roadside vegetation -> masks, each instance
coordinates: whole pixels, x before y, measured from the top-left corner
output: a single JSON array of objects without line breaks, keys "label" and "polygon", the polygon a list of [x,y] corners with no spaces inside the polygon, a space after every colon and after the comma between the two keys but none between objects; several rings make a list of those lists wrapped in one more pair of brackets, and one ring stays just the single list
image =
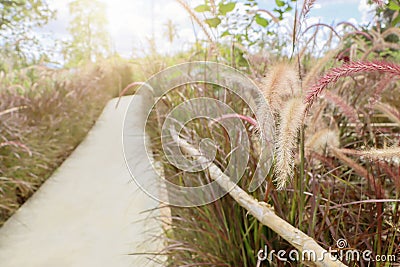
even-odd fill
[{"label": "roadside vegetation", "polygon": [[[376,5],[376,20],[367,27],[343,22],[334,26],[322,24],[306,25],[306,19],[315,1],[275,1],[277,7],[272,10],[259,9],[257,1],[243,1],[240,11],[235,1],[205,1],[200,5],[192,6],[187,2],[178,0],[181,5],[204,32],[203,46],[207,59],[230,65],[247,73],[261,89],[273,115],[267,122],[274,125],[274,163],[263,185],[251,194],[255,199],[268,203],[279,216],[314,239],[325,249],[356,249],[360,251],[371,250],[373,255],[395,255],[392,261],[376,262],[369,266],[394,266],[394,260],[399,261],[400,243],[400,179],[400,123],[399,7],[397,1],[369,3]],[[159,253],[168,255],[166,266],[297,266],[308,262],[284,262],[277,259],[276,251],[283,250],[288,253],[295,247],[253,217],[230,196],[226,196],[213,203],[195,208],[169,207],[172,216],[160,218],[166,223],[164,236],[166,248]],[[148,126],[148,131],[152,138],[153,149],[156,160],[162,163],[166,179],[180,185],[190,186],[208,183],[210,179],[208,172],[191,173],[180,170],[171,164],[162,149],[160,128],[169,112],[182,103],[196,97],[208,97],[220,100],[229,105],[237,113],[250,119],[244,121],[248,136],[257,137],[257,124],[251,123],[255,116],[244,102],[229,90],[213,85],[194,84],[182,86],[163,96],[156,107]],[[216,157],[213,162],[223,171],[228,167],[231,152],[230,141],[223,129],[197,118],[185,126],[183,138],[196,148],[204,138],[213,139],[217,145]],[[248,189],[260,156],[258,138],[250,138],[250,156],[245,174],[238,184],[244,190]],[[266,246],[269,252],[274,251],[270,259],[257,265],[257,252]],[[289,34],[281,35],[280,28],[289,26],[285,18],[290,12],[294,17]],[[368,261],[342,259],[348,266],[368,266]]]},{"label": "roadside vegetation", "polygon": [[[70,30],[73,36],[71,43],[63,43],[61,47],[68,56],[64,58],[64,66],[55,66],[55,62],[49,62],[50,55],[38,38],[30,34],[32,29],[46,23],[56,15],[44,1],[5,1],[1,2],[3,15],[0,22],[0,34],[4,41],[1,45],[0,66],[0,226],[27,200],[69,155],[82,140],[95,122],[108,100],[119,95],[120,91],[135,78],[142,79],[142,73],[139,69],[133,73],[134,66],[127,60],[107,54],[103,47],[98,48],[89,43],[91,36],[78,34],[83,32],[76,22],[82,20],[82,6],[76,6],[79,1],[72,2],[72,7],[77,14]],[[76,48],[92,47],[91,49],[81,50]],[[95,25],[84,25],[81,27],[95,27]],[[93,40],[101,44],[101,40]],[[9,32],[10,27],[14,32]],[[95,11],[90,15],[96,15]]]},{"label": "roadside vegetation", "polygon": [[[189,1],[177,0],[201,32],[191,50],[171,56],[157,54],[157,43],[150,41],[150,52],[141,58],[123,59],[110,49],[109,37],[105,32],[105,7],[96,0],[71,0],[70,42],[54,42],[62,57],[62,63],[57,65],[50,61],[51,56],[36,37],[30,35],[32,28],[45,24],[56,15],[43,0],[1,1],[3,15],[0,21],[1,50],[0,57],[0,226],[38,189],[84,138],[110,98],[135,92],[134,85],[169,66],[187,61],[208,60],[226,64],[247,74],[261,89],[271,114],[267,121],[275,130],[269,138],[274,141],[273,164],[263,184],[251,196],[273,208],[277,215],[312,238],[325,249],[338,249],[338,240],[347,240],[346,248],[372,251],[373,255],[398,255],[400,251],[400,93],[399,85],[400,69],[400,4],[398,0],[369,1],[375,8],[375,21],[366,26],[340,22],[333,26],[321,23],[309,25],[306,20],[316,1],[275,0],[272,10],[260,9],[260,1],[205,0],[193,7]],[[231,196],[227,195],[215,202],[198,207],[186,208],[167,206],[169,216],[155,219],[164,221],[164,232],[165,248],[157,254],[166,255],[165,266],[257,266],[257,254],[260,249],[291,251],[294,247],[243,209]],[[183,102],[196,97],[208,97],[222,101],[243,117],[246,133],[250,138],[250,152],[245,174],[238,184],[243,189],[248,189],[260,156],[259,126],[261,122],[252,123],[257,113],[264,114],[261,105],[254,114],[242,99],[225,88],[201,83],[181,86],[162,96],[147,125],[154,157],[162,165],[165,178],[179,185],[194,185],[210,182],[207,172],[185,173],[169,163],[161,143],[161,127],[168,112]],[[230,141],[222,128],[198,118],[185,126],[186,140],[196,148],[204,137],[212,139],[219,145],[214,162],[222,171],[229,163],[231,152]],[[297,266],[306,262],[282,262],[273,254],[270,259],[258,266]],[[178,32],[172,21],[167,21],[168,41],[172,42]],[[366,262],[343,260],[348,266],[368,266]],[[393,266],[393,262],[374,262],[373,266]]]},{"label": "roadside vegetation", "polygon": [[88,65],[75,69],[51,69],[44,66],[35,65],[6,73],[2,72],[0,80],[0,167],[0,189],[0,225],[20,206],[25,202],[68,156],[83,139],[94,123],[109,99],[118,96],[120,89],[130,81],[132,74],[129,64],[119,61],[113,61],[109,60],[102,63]]}]

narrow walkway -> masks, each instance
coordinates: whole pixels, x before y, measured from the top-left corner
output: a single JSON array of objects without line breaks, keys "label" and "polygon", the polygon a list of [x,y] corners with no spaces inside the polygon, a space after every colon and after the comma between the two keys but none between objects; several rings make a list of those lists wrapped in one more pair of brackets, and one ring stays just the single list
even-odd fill
[{"label": "narrow walkway", "polygon": [[[146,256],[131,256],[127,253],[152,252],[161,246],[160,241],[150,240],[151,236],[160,233],[161,226],[154,220],[144,219],[155,214],[144,211],[157,207],[158,203],[141,191],[132,180],[125,165],[122,149],[122,129],[124,114],[132,97],[124,97],[116,109],[116,99],[109,102],[98,121],[87,137],[45,184],[6,223],[0,230],[0,267],[99,267],[158,266],[153,262],[149,261]],[[142,125],[142,116],[133,117],[132,125]],[[138,108],[139,115],[141,97],[135,97],[133,105]],[[143,133],[140,127],[135,127],[138,136]],[[135,140],[140,143],[142,137]],[[139,157],[137,164],[141,164]]]}]

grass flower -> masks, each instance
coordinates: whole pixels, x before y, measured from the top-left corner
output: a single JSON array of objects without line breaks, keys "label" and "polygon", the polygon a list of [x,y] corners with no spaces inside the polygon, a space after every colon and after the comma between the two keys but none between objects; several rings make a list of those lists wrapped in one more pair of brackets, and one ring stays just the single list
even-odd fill
[{"label": "grass flower", "polygon": [[290,176],[292,176],[294,164],[294,158],[293,151],[296,147],[297,143],[297,138],[298,132],[301,126],[303,117],[304,116],[305,106],[301,98],[293,98],[288,101],[284,107],[281,113],[281,119],[280,124],[278,130],[278,134],[276,148],[276,154],[275,181],[277,184],[278,191],[284,188]]},{"label": "grass flower", "polygon": [[321,92],[331,84],[337,82],[340,78],[345,77],[351,76],[358,73],[365,72],[376,72],[387,73],[398,76],[400,75],[400,65],[383,61],[375,61],[371,62],[351,62],[339,67],[333,68],[324,76],[318,80],[316,84],[312,86],[308,91],[306,96],[305,101],[308,105],[308,109],[313,104],[314,100],[318,97]]},{"label": "grass flower", "polygon": [[280,111],[282,107],[282,103],[286,100],[301,93],[301,88],[299,76],[297,71],[292,66],[287,63],[279,63],[269,71],[266,78],[263,81],[261,85],[261,89],[265,98],[271,109],[275,113]]}]

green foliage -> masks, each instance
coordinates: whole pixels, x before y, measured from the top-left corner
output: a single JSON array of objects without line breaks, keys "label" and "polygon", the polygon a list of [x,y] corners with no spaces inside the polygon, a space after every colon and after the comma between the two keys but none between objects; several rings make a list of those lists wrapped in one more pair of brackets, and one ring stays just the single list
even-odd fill
[{"label": "green foliage", "polygon": [[219,24],[220,26],[221,20],[221,19],[217,17],[214,18],[206,19],[205,18],[205,23],[211,27],[212,28],[216,28]]},{"label": "green foliage", "polygon": [[275,2],[278,7],[282,7],[285,6],[285,2],[281,0],[275,0]]},{"label": "green foliage", "polygon": [[[391,26],[395,27],[396,26],[400,24],[400,1],[396,0],[390,0],[388,4],[388,9],[394,12],[391,18],[389,18],[391,21]],[[392,13],[391,11],[390,13]]]},{"label": "green foliage", "polygon": [[233,41],[237,42],[245,47],[258,46],[263,42],[259,40],[265,37],[265,34],[272,35],[274,34],[268,26],[272,25],[278,21],[283,19],[283,15],[292,10],[292,4],[293,0],[275,0],[276,6],[271,12],[259,8],[257,0],[249,0],[241,1],[242,7],[238,8],[237,1],[231,1],[225,0],[215,1],[203,0],[203,3],[195,7],[193,10],[205,17],[204,22],[211,29],[215,29],[215,35],[217,38],[228,37]]},{"label": "green foliage", "polygon": [[269,21],[261,16],[260,14],[256,14],[255,16],[255,20],[257,24],[263,27],[267,27],[269,25]]},{"label": "green foliage", "polygon": [[68,29],[72,37],[71,41],[64,44],[64,56],[69,67],[78,66],[90,62],[94,62],[108,55],[110,51],[110,43],[109,36],[106,30],[107,21],[106,17],[105,4],[97,0],[74,0],[69,5],[69,11],[72,17],[70,24]]},{"label": "green foliage", "polygon": [[292,0],[290,1],[277,0],[275,1],[277,6],[274,10],[278,15],[279,13],[278,17],[281,21],[283,18],[283,16],[284,14],[293,10],[293,7],[291,6],[291,2],[296,2]]},{"label": "green foliage", "polygon": [[[375,11],[377,16],[380,18],[379,22],[383,28],[394,27],[395,27],[399,26],[400,22],[400,1],[398,0],[389,0],[386,5],[376,7]],[[374,1],[370,0],[367,2],[371,5]]]},{"label": "green foliage", "polygon": [[224,16],[228,13],[234,10],[236,6],[236,3],[234,2],[229,2],[225,4],[221,2],[220,4],[219,2],[219,6],[218,4],[220,14]]},{"label": "green foliage", "polygon": [[33,27],[37,27],[45,25],[50,19],[54,17],[54,11],[50,10],[46,1],[47,0],[0,0],[0,36],[4,36],[6,30],[7,32],[7,36],[10,32],[16,33],[25,32]]},{"label": "green foliage", "polygon": [[[11,61],[13,62],[13,66],[18,68],[26,66],[34,60],[39,53],[39,57],[45,57],[46,52],[42,51],[42,47],[37,38],[32,32],[32,28],[40,27],[46,24],[55,17],[55,11],[51,10],[45,0],[0,0],[0,39],[2,40],[0,44],[0,60],[4,63],[0,65],[0,70],[6,70],[4,62]],[[7,67],[11,65],[6,62]],[[34,50],[36,54],[33,53]]]},{"label": "green foliage", "polygon": [[201,5],[200,5],[194,8],[194,9],[196,12],[200,12],[200,13],[202,12],[211,11],[211,10],[210,6],[206,5],[207,4],[203,4]]}]

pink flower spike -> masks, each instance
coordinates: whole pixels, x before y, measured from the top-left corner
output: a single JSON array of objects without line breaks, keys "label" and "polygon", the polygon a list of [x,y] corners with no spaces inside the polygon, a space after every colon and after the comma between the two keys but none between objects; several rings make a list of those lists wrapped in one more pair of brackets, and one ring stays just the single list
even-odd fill
[{"label": "pink flower spike", "polygon": [[400,76],[400,65],[388,62],[382,61],[375,61],[371,62],[353,62],[347,63],[339,67],[332,68],[328,73],[317,81],[307,92],[305,99],[305,103],[308,104],[308,110],[314,101],[324,89],[328,87],[329,84],[337,82],[341,78],[350,76],[362,72],[376,72],[387,73],[391,74],[395,76]]}]

